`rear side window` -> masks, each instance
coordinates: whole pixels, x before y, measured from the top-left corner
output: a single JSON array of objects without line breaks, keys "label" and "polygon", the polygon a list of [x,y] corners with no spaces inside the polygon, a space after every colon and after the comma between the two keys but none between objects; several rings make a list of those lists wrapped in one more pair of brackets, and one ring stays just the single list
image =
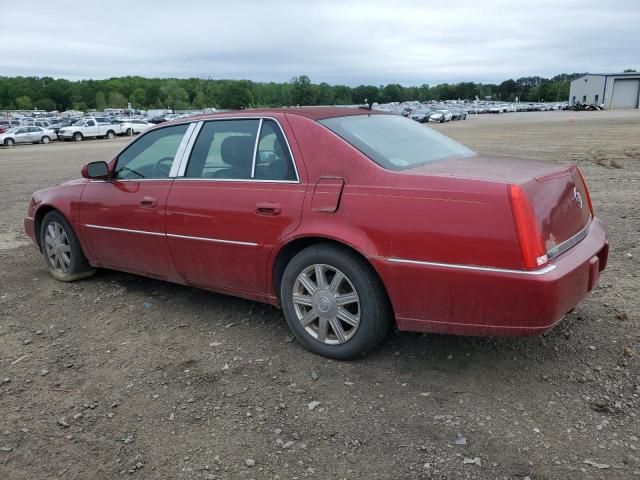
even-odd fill
[{"label": "rear side window", "polygon": [[282,132],[276,123],[272,120],[264,120],[262,125],[256,158],[255,174],[254,178],[264,180],[296,181],[296,175],[291,156]]},{"label": "rear side window", "polygon": [[194,145],[184,177],[191,178],[233,179],[237,180],[251,179],[252,173],[253,156],[256,138],[258,132],[259,120],[222,120],[205,122]]},{"label": "rear side window", "polygon": [[[203,126],[194,145],[185,173],[185,178],[202,178],[236,180],[249,180],[296,181],[297,177],[289,149],[281,129],[274,120],[264,119],[261,125],[258,119],[241,119],[237,120],[218,120],[206,122]],[[257,144],[255,136],[259,136]]]},{"label": "rear side window", "polygon": [[132,180],[147,179],[157,179],[168,178],[175,157],[189,124],[182,124],[158,129],[145,134],[133,143],[118,157],[115,169],[115,178]]}]

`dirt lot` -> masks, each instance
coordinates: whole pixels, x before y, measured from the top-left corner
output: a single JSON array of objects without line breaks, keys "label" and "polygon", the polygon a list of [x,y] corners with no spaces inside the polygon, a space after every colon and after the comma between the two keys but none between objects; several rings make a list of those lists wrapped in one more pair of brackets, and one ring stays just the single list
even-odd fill
[{"label": "dirt lot", "polygon": [[280,312],[272,307],[107,270],[88,280],[66,285],[49,278],[39,255],[21,233],[21,223],[32,191],[79,175],[80,165],[89,160],[108,159],[126,143],[123,139],[0,148],[0,479],[83,479],[124,478],[165,479],[408,479],[412,478],[561,479],[640,478],[640,297],[639,293],[640,175],[640,112],[547,112],[485,116],[435,127],[479,151],[578,162],[590,186],[596,212],[609,225],[611,261],[598,289],[554,330],[542,338],[490,339],[397,333],[367,359],[348,363],[327,360],[309,353],[292,340]]}]

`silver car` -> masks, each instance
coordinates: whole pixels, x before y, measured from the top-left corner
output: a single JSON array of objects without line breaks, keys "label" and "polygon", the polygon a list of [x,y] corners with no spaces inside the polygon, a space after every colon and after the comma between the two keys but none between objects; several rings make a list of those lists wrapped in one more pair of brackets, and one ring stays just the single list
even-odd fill
[{"label": "silver car", "polygon": [[56,139],[57,135],[54,131],[35,126],[23,126],[9,129],[0,135],[0,145],[11,146],[17,143],[40,143],[47,144],[51,141]]}]

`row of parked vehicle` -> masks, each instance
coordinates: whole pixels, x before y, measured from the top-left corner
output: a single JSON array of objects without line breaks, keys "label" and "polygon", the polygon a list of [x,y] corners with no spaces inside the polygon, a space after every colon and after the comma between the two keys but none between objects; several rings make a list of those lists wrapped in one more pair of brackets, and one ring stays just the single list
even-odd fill
[{"label": "row of parked vehicle", "polygon": [[41,143],[46,144],[56,140],[66,140],[81,141],[88,138],[113,138],[117,135],[134,135],[142,132],[151,127],[153,123],[140,119],[99,117],[86,117],[82,118],[51,119],[0,120],[0,145],[9,146],[19,143]]},{"label": "row of parked vehicle", "polygon": [[482,114],[497,114],[513,112],[538,111],[560,110],[566,108],[566,103],[528,103],[480,101],[472,102],[463,101],[425,102],[411,101],[407,102],[396,102],[385,104],[373,104],[374,109],[405,116],[421,123],[432,122],[445,122],[455,120],[465,120],[469,115]]}]

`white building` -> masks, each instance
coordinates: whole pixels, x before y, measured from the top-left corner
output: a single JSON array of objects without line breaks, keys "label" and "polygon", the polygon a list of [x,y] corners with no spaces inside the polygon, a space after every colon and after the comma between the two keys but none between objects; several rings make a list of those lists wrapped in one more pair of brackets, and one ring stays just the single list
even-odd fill
[{"label": "white building", "polygon": [[629,73],[605,74],[587,74],[572,81],[570,86],[569,105],[579,104],[594,104],[599,105],[603,104],[606,109],[619,109],[640,108],[640,73],[634,72]]}]

